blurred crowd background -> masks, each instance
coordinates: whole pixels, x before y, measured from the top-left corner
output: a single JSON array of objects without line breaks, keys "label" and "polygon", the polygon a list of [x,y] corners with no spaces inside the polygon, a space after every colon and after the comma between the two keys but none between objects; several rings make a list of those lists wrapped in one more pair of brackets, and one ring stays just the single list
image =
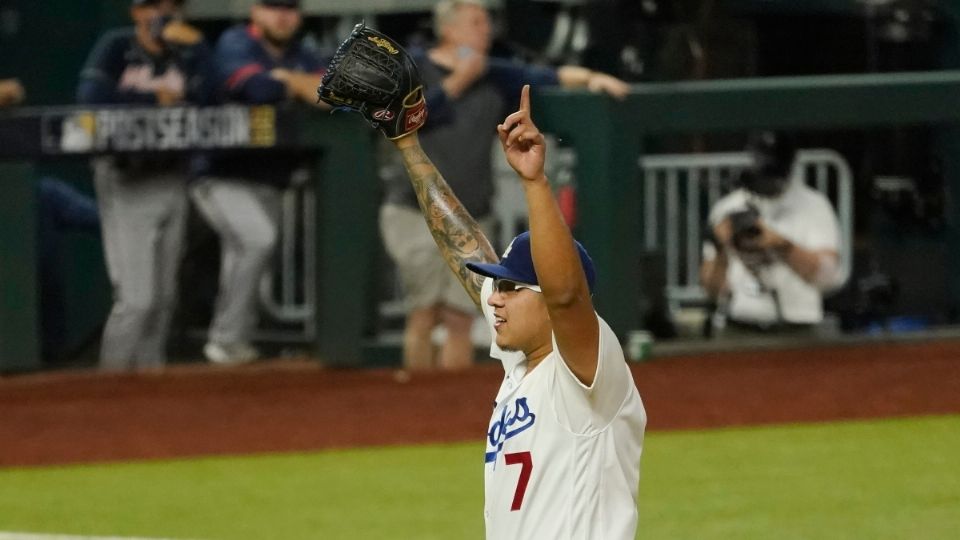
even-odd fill
[{"label": "blurred crowd background", "polygon": [[[951,0],[493,0],[486,2],[492,25],[490,56],[541,67],[578,66],[625,81],[637,93],[647,85],[684,81],[952,70],[960,64],[960,2]],[[944,173],[944,146],[937,144],[941,124],[931,123],[910,126],[796,131],[788,134],[793,149],[833,149],[849,169],[852,196],[844,210],[836,190],[827,193],[841,221],[851,219],[833,249],[844,262],[843,278],[824,290],[824,315],[813,321],[828,339],[951,328],[958,316],[950,258],[955,249],[956,207],[949,195],[960,180]],[[104,329],[113,301],[96,210],[95,173],[84,159],[38,160],[33,169],[41,201],[72,200],[69,208],[40,213],[40,230],[56,215],[58,226],[49,231],[59,246],[54,265],[63,275],[37,287],[52,305],[38,323],[45,340],[40,367],[47,369],[99,366]],[[98,39],[109,29],[130,26],[132,5],[153,3],[125,0],[0,0],[0,76],[4,81],[0,128],[12,110],[76,105],[82,69]],[[203,215],[196,193],[186,215],[182,263],[175,277],[180,284],[166,344],[170,362],[216,361],[208,331],[224,276],[221,244],[225,235]],[[303,18],[296,37],[326,59],[355,24],[362,20],[413,49],[429,49],[438,43],[432,0],[303,0],[296,4]],[[257,292],[257,316],[247,341],[257,349],[219,355],[231,362],[312,353],[315,336],[301,316],[288,314],[271,299],[285,279],[296,281],[325,261],[306,262],[311,239],[297,236],[296,243],[269,253],[266,283]],[[715,314],[725,303],[707,295],[680,304],[668,293],[669,277],[648,271],[637,273],[649,298],[636,304],[642,325],[622,335],[634,359],[645,356],[648,342],[679,347],[719,343]],[[369,302],[364,332],[371,365],[400,365],[407,305],[394,262],[383,249],[376,261],[375,301]],[[287,4],[244,0],[185,0],[181,15],[213,49],[226,31],[249,19],[253,4]],[[748,132],[659,136],[644,142],[646,155],[741,153],[750,148]],[[575,153],[560,140],[553,140],[552,177],[567,208],[576,206]],[[282,187],[299,209],[290,218],[297,235],[305,235],[303,199],[316,196],[301,186],[316,182],[353,180],[302,178]],[[784,325],[773,324],[725,337],[734,341],[797,335]],[[494,208],[493,238],[509,238],[522,224],[511,220],[512,208]],[[697,205],[697,240],[711,236],[710,204]],[[496,189],[509,190],[510,175],[494,163],[492,172]],[[489,339],[475,320],[471,338],[481,355]],[[309,287],[297,282],[289,299],[302,300]],[[383,175],[389,175],[389,159],[373,154]],[[650,266],[663,266],[662,253],[643,259]],[[732,173],[724,190],[736,188],[742,175]],[[439,329],[430,338],[440,348],[446,336]],[[510,205],[508,192],[492,204]],[[755,148],[745,153],[751,160],[759,156]],[[351,302],[349,297],[319,301]],[[753,161],[737,166],[752,171]]]}]

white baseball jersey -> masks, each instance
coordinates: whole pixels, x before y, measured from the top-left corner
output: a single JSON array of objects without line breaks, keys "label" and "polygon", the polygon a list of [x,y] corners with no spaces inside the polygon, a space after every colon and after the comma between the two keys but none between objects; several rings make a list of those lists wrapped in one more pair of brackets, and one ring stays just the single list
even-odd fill
[{"label": "white baseball jersey", "polygon": [[[625,540],[634,538],[638,521],[637,500],[640,459],[646,421],[646,413],[616,336],[604,320],[598,317],[600,329],[599,360],[594,382],[591,387],[584,386],[569,369],[559,353],[554,338],[553,351],[528,374],[523,353],[501,351],[494,342],[490,354],[502,361],[506,376],[497,395],[487,435],[485,458],[485,509],[486,538],[500,540],[563,539]],[[489,324],[493,326],[493,308],[485,303],[492,293],[492,279],[486,279],[481,294],[483,312]]]}]

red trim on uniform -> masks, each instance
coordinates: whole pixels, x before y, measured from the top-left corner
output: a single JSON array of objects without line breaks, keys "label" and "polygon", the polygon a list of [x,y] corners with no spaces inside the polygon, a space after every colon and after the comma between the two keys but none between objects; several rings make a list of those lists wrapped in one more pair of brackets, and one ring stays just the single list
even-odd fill
[{"label": "red trim on uniform", "polygon": [[252,23],[247,25],[246,30],[249,36],[254,39],[259,41],[262,36],[261,30]]},{"label": "red trim on uniform", "polygon": [[243,66],[232,73],[226,83],[227,88],[234,89],[242,84],[253,75],[263,72],[264,68],[260,64],[252,63]]}]

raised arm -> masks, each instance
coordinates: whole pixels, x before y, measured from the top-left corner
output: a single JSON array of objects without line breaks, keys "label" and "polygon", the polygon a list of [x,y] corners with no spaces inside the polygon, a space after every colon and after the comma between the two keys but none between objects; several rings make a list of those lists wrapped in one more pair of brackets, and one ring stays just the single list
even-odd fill
[{"label": "raised arm", "polygon": [[498,134],[507,160],[521,178],[527,201],[533,262],[549,315],[560,354],[575,375],[586,385],[592,385],[597,369],[599,341],[599,325],[594,309],[588,284],[573,237],[562,216],[544,172],[545,145],[543,136],[532,121],[530,109],[530,86],[523,86],[519,110],[506,118],[503,124],[498,126]]},{"label": "raised arm", "polygon": [[428,158],[421,147],[416,132],[394,141],[402,155],[405,166],[414,189],[423,215],[442,255],[476,305],[480,308],[480,292],[484,277],[470,271],[465,266],[467,262],[490,263],[500,260],[478,224],[463,206],[432,162]]},{"label": "raised arm", "polygon": [[[396,145],[400,152],[428,227],[443,257],[476,305],[480,308],[480,294],[483,278],[467,269],[467,262],[491,263],[499,260],[489,242],[474,219],[466,210],[421,147],[416,132],[426,122],[427,108],[419,70],[410,55],[393,39],[359,23],[337,49],[318,88],[318,98],[334,107],[357,111]],[[384,93],[390,98],[384,103]]]}]

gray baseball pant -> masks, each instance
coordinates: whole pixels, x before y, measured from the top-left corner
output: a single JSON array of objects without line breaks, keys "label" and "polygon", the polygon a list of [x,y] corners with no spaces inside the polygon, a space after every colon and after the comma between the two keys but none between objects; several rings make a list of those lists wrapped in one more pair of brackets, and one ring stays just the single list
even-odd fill
[{"label": "gray baseball pant", "polygon": [[260,281],[271,260],[278,237],[278,225],[281,209],[281,191],[273,186],[237,179],[204,177],[190,187],[190,195],[200,213],[220,237],[221,245],[221,262],[218,293],[208,337],[211,342],[226,343],[250,342],[259,320],[258,293]]},{"label": "gray baseball pant", "polygon": [[165,364],[167,339],[177,294],[177,274],[182,254],[187,205],[185,175],[182,171],[144,172],[130,172],[116,167],[112,158],[98,158],[93,161],[95,186],[102,225],[102,234],[107,267],[113,290],[114,302],[102,336],[100,363],[102,369],[119,370],[135,367],[157,367]]}]

